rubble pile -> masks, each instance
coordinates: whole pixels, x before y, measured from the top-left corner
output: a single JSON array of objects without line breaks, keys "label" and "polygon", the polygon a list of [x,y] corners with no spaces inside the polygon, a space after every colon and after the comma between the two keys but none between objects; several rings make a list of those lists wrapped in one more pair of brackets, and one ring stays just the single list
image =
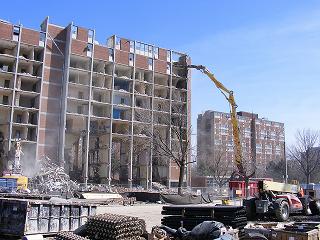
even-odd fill
[{"label": "rubble pile", "polygon": [[71,232],[60,232],[56,235],[55,240],[90,240],[88,239],[90,238],[82,237]]},{"label": "rubble pile", "polygon": [[59,166],[53,162],[47,157],[46,157],[39,161],[40,168],[36,175],[30,179],[30,185],[32,188],[31,190],[34,192],[44,193],[57,192],[71,192],[79,190],[79,185],[75,182],[71,180],[69,175],[65,171],[63,167]]},{"label": "rubble pile", "polygon": [[145,221],[136,217],[125,216],[121,215],[109,214],[100,214],[102,215],[93,216],[88,218],[88,222],[86,224],[86,231],[90,239],[98,240],[102,240],[107,239],[112,240],[129,239],[133,240],[138,239],[142,239],[139,237],[146,232],[146,226]]}]

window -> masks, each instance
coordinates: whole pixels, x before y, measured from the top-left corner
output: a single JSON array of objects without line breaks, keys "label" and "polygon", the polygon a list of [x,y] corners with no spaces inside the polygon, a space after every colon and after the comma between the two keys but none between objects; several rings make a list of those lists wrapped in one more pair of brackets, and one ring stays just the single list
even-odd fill
[{"label": "window", "polygon": [[141,45],[138,41],[136,44],[136,53],[139,54],[140,54],[140,45]]},{"label": "window", "polygon": [[72,34],[72,38],[75,39],[77,38],[78,28],[77,26],[72,25],[71,30]]},{"label": "window", "polygon": [[20,27],[16,26],[14,26],[13,31],[13,39],[14,41],[18,41],[19,39],[20,31]]},{"label": "window", "polygon": [[167,61],[170,62],[171,62],[171,54],[170,50],[167,50]]},{"label": "window", "polygon": [[153,49],[154,53],[154,58],[157,59],[158,59],[159,53],[159,48],[158,47],[154,47]]},{"label": "window", "polygon": [[118,37],[116,37],[116,49],[120,49],[120,45],[121,39]]},{"label": "window", "polygon": [[84,97],[84,96],[83,92],[78,92],[78,97],[79,99],[83,99]]},{"label": "window", "polygon": [[134,41],[130,41],[130,52],[134,52]]},{"label": "window", "polygon": [[149,46],[145,44],[144,45],[144,55],[147,56],[148,56],[148,48]]},{"label": "window", "polygon": [[170,63],[167,63],[167,74],[171,74],[171,67]]},{"label": "window", "polygon": [[152,58],[148,58],[148,68],[149,70],[153,70],[153,59]]},{"label": "window", "polygon": [[8,104],[8,96],[3,96],[3,104]]},{"label": "window", "polygon": [[40,35],[39,42],[39,46],[44,47],[45,43],[45,33],[41,32]]},{"label": "window", "polygon": [[17,114],[16,122],[19,123],[23,122],[22,121],[22,115],[21,114]]},{"label": "window", "polygon": [[10,86],[10,80],[5,80],[4,83],[4,88],[9,88]]},{"label": "window", "polygon": [[93,30],[88,30],[88,41],[89,43],[93,43],[93,33],[94,35]]},{"label": "window", "polygon": [[152,46],[148,46],[148,56],[151,57],[152,57],[153,47]]},{"label": "window", "polygon": [[21,131],[20,130],[16,130],[15,138],[20,139],[21,137]]},{"label": "window", "polygon": [[83,113],[82,109],[83,110],[82,106],[77,106],[77,112],[78,114],[82,114]]},{"label": "window", "polygon": [[114,54],[113,49],[109,48],[108,50],[109,54],[109,61],[114,61]]},{"label": "window", "polygon": [[134,61],[134,56],[131,52],[129,55],[129,66],[133,66],[134,64],[133,65]]},{"label": "window", "polygon": [[92,57],[92,51],[93,47],[92,44],[87,44],[87,55],[88,57]]}]

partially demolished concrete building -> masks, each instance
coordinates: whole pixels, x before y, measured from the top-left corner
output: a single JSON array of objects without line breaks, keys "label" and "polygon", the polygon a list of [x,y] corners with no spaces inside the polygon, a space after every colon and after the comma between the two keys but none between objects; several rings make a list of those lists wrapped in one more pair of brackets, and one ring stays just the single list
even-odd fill
[{"label": "partially demolished concrete building", "polygon": [[[113,36],[107,39],[105,45],[97,43],[94,30],[70,24],[66,27],[54,25],[46,17],[39,31],[0,20],[0,146],[1,170],[8,168],[13,142],[17,139],[21,140],[23,152],[22,163],[25,174],[32,173],[37,159],[46,156],[64,166],[72,178],[81,182],[112,183],[147,186],[154,180],[174,187],[178,181],[178,167],[171,161],[161,160],[162,156],[156,155],[150,145],[152,134],[155,129],[163,135],[170,146],[177,140],[172,137],[171,131],[176,115],[183,116],[187,123],[186,129],[190,124],[190,75],[187,70],[176,67],[174,63],[184,64],[190,61],[187,55],[141,42]],[[174,110],[181,109],[180,113]]]}]

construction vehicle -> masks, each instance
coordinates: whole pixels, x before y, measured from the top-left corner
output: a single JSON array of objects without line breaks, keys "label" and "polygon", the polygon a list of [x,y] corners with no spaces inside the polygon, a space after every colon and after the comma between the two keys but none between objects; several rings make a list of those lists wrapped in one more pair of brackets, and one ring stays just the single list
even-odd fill
[{"label": "construction vehicle", "polygon": [[[246,199],[244,200],[244,204],[247,208],[248,218],[252,219],[257,216],[262,216],[271,215],[276,217],[280,221],[284,221],[288,219],[290,214],[291,213],[316,214],[320,214],[320,204],[319,204],[309,196],[304,196],[298,191],[299,187],[297,185],[280,183],[262,180],[258,182],[258,193],[256,198]],[[244,182],[246,191],[248,191],[249,178],[254,175],[254,170],[251,175],[247,175],[243,166],[242,149],[240,139],[239,127],[236,110],[237,106],[234,98],[233,91],[229,90],[220,82],[213,75],[204,65],[187,65],[187,68],[193,68],[199,70],[208,76],[225,97],[230,105],[230,113],[233,132],[233,139],[235,146],[235,161],[238,171],[237,173]]]},{"label": "construction vehicle", "polygon": [[17,181],[17,190],[23,191],[27,191],[28,187],[28,177],[22,175],[21,162],[21,154],[23,154],[21,144],[22,143],[18,140],[16,140],[14,146],[14,152],[12,155],[12,162],[13,160],[12,168],[5,173],[1,178],[4,179],[16,179]]},{"label": "construction vehicle", "polygon": [[242,149],[240,140],[239,123],[238,125],[237,113],[236,111],[237,105],[235,101],[233,91],[230,90],[225,87],[222,83],[217,80],[214,76],[205,66],[201,65],[187,65],[187,68],[192,68],[196,69],[200,71],[209,77],[215,85],[220,91],[222,93],[229,103],[230,107],[230,113],[233,132],[233,140],[235,147],[235,162],[238,170],[237,174],[243,178],[243,179],[247,178],[249,179],[246,175],[243,165],[242,156]]},{"label": "construction vehicle", "polygon": [[243,200],[243,204],[246,208],[247,212],[247,216],[249,220],[254,220],[254,219],[267,217],[270,218],[275,217],[279,221],[285,221],[289,219],[290,214],[301,214],[305,215],[314,214],[312,215],[319,214],[319,209],[316,201],[309,196],[308,195],[304,195],[302,190],[298,185],[282,183],[270,181],[263,180],[258,182],[258,192],[256,193],[256,197],[254,197]]}]

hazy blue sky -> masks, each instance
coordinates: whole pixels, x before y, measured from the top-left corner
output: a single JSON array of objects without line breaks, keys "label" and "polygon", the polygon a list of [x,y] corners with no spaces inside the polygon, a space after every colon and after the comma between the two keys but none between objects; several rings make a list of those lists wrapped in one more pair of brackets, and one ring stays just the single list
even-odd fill
[{"label": "hazy blue sky", "polygon": [[[187,53],[192,57],[193,63],[206,65],[215,74],[218,79],[235,92],[236,99],[240,110],[258,113],[262,117],[285,123],[287,142],[292,143],[295,133],[298,128],[320,129],[319,125],[320,115],[320,78],[320,1],[282,0],[243,0],[239,1],[233,0],[220,1],[216,0],[200,1],[177,0],[147,1],[50,1],[11,1],[2,2],[0,18],[16,23],[20,21],[23,25],[38,29],[41,22],[46,16],[50,16],[50,21],[56,24],[66,25],[72,21],[77,25],[96,29],[99,42],[104,42],[107,37],[114,34],[146,42]],[[198,114],[208,109],[229,112],[227,103],[206,77],[194,71],[192,86],[192,126],[196,130],[196,119]]]}]

